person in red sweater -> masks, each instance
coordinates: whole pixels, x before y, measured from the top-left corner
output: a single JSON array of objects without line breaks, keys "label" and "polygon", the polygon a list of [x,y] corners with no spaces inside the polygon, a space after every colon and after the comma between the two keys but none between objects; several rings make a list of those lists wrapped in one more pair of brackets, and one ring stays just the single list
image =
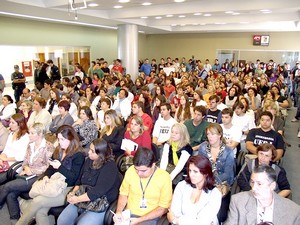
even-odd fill
[{"label": "person in red sweater", "polygon": [[166,79],[166,85],[164,86],[164,90],[166,98],[169,99],[170,95],[177,90],[175,88],[172,84],[172,78],[168,77]]},{"label": "person in red sweater", "polygon": [[[151,138],[150,133],[145,131],[144,129],[144,125],[143,120],[142,118],[136,115],[131,119],[131,123],[130,130],[125,131],[124,138],[127,139],[128,139],[138,144],[138,147],[145,147],[149,149],[151,149]],[[137,150],[137,148],[135,149],[127,149],[125,150],[125,154],[129,156],[134,156]]]}]

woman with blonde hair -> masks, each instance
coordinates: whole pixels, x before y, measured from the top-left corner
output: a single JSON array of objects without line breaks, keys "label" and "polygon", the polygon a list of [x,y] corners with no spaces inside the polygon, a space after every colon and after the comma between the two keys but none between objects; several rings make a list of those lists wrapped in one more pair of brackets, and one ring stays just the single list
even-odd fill
[{"label": "woman with blonde hair", "polygon": [[118,116],[116,111],[111,109],[110,109],[105,112],[104,117],[105,127],[101,130],[100,137],[107,141],[112,149],[114,154],[116,158],[117,157],[123,154],[123,151],[120,149],[122,141],[125,131],[121,118]]},{"label": "woman with blonde hair", "polygon": [[173,169],[170,174],[173,181],[176,176],[179,176],[177,181],[181,181],[186,173],[185,167],[186,163],[192,154],[193,150],[189,143],[190,142],[190,138],[189,134],[185,125],[180,123],[175,123],[171,129],[171,133],[169,141],[164,145],[163,150],[162,156],[160,164],[160,168],[166,170],[168,169],[168,167]]},{"label": "woman with blonde hair", "polygon": [[30,116],[32,112],[32,110],[33,102],[29,100],[24,100],[21,104],[19,109],[20,109],[19,113],[23,114],[25,118],[26,123],[27,123]]},{"label": "woman with blonde hair", "polygon": [[269,101],[271,100],[267,101],[266,101],[263,108],[263,111],[267,111],[271,112],[273,116],[272,125],[272,129],[273,129],[282,135],[283,135],[284,129],[284,120],[282,119],[281,118],[280,110],[278,106],[275,101]]},{"label": "woman with blonde hair", "polygon": [[90,108],[92,112],[93,117],[96,123],[97,117],[97,111],[95,106],[91,104],[91,103],[86,97],[82,96],[81,96],[78,101],[79,105],[79,109],[80,108],[84,106],[86,106]]},{"label": "woman with blonde hair", "polygon": [[[130,130],[127,130],[124,135],[124,139],[128,139],[138,144],[138,147],[147,147],[145,148],[151,149],[151,137],[149,132],[145,132],[145,128],[144,126],[143,119],[139,116],[136,115],[132,117],[130,126]],[[137,148],[135,149],[127,149],[126,148],[125,153],[130,156],[134,156],[137,150]]]}]

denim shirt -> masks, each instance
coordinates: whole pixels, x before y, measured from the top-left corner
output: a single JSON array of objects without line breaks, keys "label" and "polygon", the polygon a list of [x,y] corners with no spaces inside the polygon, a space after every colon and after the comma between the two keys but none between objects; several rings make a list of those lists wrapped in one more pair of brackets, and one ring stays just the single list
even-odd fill
[{"label": "denim shirt", "polygon": [[[218,176],[216,178],[215,176],[216,183],[220,183],[226,180],[229,185],[232,185],[234,180],[235,162],[233,151],[227,146],[225,146],[225,148],[223,152],[219,157],[217,160],[216,164]],[[199,155],[203,155],[209,158],[206,150],[207,146],[208,143],[205,141],[200,145],[198,153]]]}]

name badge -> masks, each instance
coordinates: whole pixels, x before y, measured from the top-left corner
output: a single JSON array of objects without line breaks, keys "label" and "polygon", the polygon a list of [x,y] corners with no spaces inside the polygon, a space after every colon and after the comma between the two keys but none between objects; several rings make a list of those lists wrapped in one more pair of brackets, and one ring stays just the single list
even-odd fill
[{"label": "name badge", "polygon": [[147,200],[143,198],[140,200],[140,208],[147,208]]}]

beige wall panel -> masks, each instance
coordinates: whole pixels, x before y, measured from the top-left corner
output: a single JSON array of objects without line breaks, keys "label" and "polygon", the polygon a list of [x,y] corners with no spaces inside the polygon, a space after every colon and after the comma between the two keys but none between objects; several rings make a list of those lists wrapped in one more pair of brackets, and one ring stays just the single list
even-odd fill
[{"label": "beige wall panel", "polygon": [[117,31],[115,30],[102,29],[83,26],[78,26],[55,23],[42,22],[29,20],[5,17],[0,17],[0,26],[1,30],[0,41],[0,45],[19,45],[42,46],[91,46],[91,59],[104,57],[110,61],[117,57]]},{"label": "beige wall panel", "polygon": [[[300,32],[280,32],[264,33],[254,32],[252,33],[217,33],[195,34],[173,34],[151,35],[147,35],[147,41],[149,56],[157,59],[169,56],[173,58],[176,57],[183,57],[190,58],[192,54],[198,59],[204,60],[208,58],[212,61],[216,56],[216,49],[241,49],[266,51],[277,50],[289,50],[291,51],[300,50],[300,44],[299,40],[300,36]],[[270,35],[270,45],[265,47],[259,46],[253,46],[252,37],[255,34],[265,34]],[[246,54],[249,60],[256,60],[258,56],[257,52]],[[269,59],[268,53],[265,59]]]}]

